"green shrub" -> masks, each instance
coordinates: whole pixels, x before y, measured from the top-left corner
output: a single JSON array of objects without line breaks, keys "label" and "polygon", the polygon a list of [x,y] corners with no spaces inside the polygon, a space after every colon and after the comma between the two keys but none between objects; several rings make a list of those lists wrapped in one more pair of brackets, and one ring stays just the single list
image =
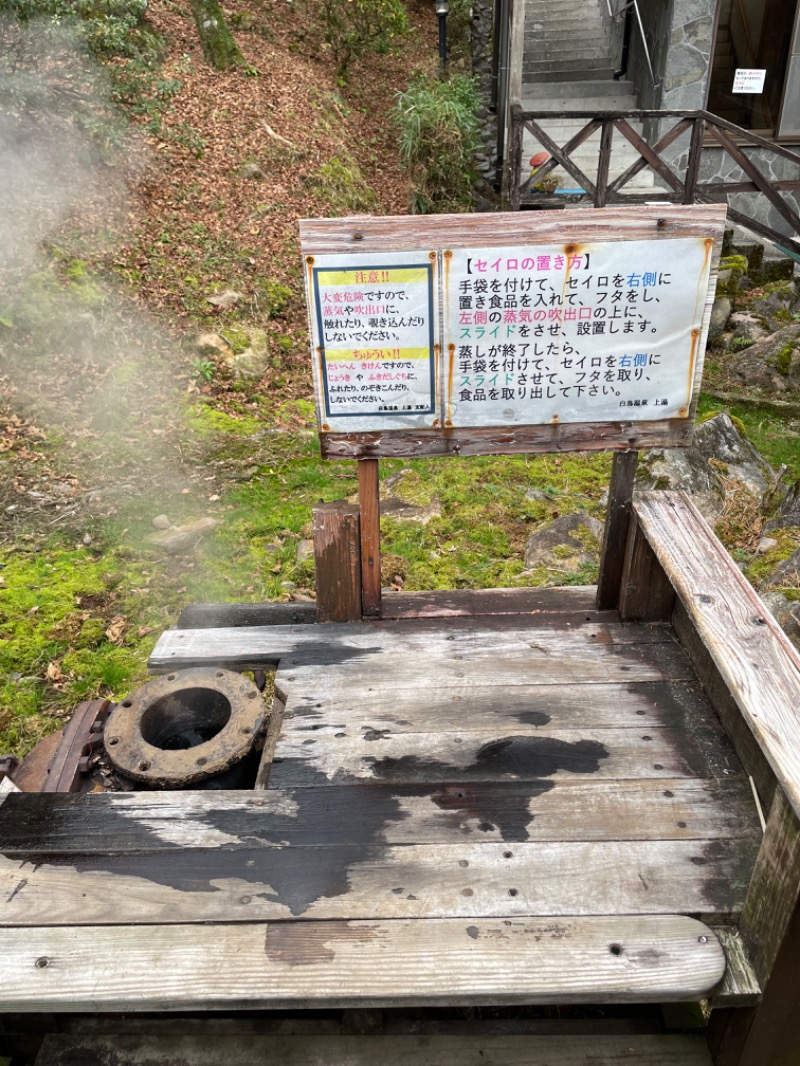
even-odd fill
[{"label": "green shrub", "polygon": [[319,17],[324,40],[330,45],[337,65],[337,74],[341,80],[345,80],[351,63],[368,49],[383,53],[391,49],[393,41],[405,35],[410,28],[404,0],[320,0]]},{"label": "green shrub", "polygon": [[471,208],[474,176],[471,159],[478,142],[478,114],[479,98],[474,78],[464,75],[458,75],[446,80],[421,76],[414,80],[405,93],[398,94],[395,116],[400,132],[400,155],[412,182],[412,212],[417,213],[464,211]]}]

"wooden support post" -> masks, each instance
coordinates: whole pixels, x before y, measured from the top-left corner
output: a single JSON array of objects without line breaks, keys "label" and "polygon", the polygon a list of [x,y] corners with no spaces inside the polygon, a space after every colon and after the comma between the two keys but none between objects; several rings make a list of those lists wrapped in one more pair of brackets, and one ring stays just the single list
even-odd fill
[{"label": "wooden support post", "polygon": [[312,516],[316,582],[317,621],[322,622],[344,622],[360,620],[362,614],[361,601],[362,594],[359,507],[346,501],[337,501],[313,507]]},{"label": "wooden support post", "polygon": [[670,619],[675,599],[675,591],[634,515],[629,519],[629,528],[619,596],[619,614],[623,621],[661,621]]},{"label": "wooden support post", "polygon": [[614,452],[606,516],[604,537],[597,592],[597,605],[599,609],[615,609],[619,606],[621,584],[630,520],[632,495],[638,459],[638,451]]},{"label": "wooden support post", "polygon": [[780,788],[776,792],[764,837],[740,921],[740,934],[763,992],[762,1001],[756,1008],[713,1011],[709,1031],[710,1042],[716,1066],[793,1066],[800,1061],[800,983],[797,979],[797,961],[800,956],[800,822]]},{"label": "wooden support post", "polygon": [[361,520],[361,570],[362,592],[362,613],[364,617],[381,617],[380,519],[379,502],[379,462],[375,457],[358,460],[358,477]]}]

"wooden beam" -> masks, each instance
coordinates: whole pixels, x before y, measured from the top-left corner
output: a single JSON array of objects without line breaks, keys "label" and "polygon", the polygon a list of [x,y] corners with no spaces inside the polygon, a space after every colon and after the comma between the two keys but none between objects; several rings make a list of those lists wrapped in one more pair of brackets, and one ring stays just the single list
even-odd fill
[{"label": "wooden beam", "polygon": [[317,621],[322,622],[348,622],[360,619],[362,612],[362,584],[359,507],[344,500],[314,506],[312,514],[316,583]]},{"label": "wooden beam", "polygon": [[690,444],[694,423],[688,418],[652,421],[573,423],[522,426],[453,428],[445,432],[439,429],[395,430],[391,432],[371,431],[320,434],[321,451],[324,458],[408,457],[465,456],[489,454],[529,454],[571,451],[639,450],[659,447],[678,447]]},{"label": "wooden beam", "polygon": [[358,480],[361,517],[360,533],[362,600],[362,613],[364,617],[381,617],[381,580],[379,464],[377,458],[361,458],[358,463]]},{"label": "wooden beam", "polygon": [[622,576],[629,528],[633,490],[638,459],[638,451],[614,453],[598,584],[597,609],[616,609],[619,603]]},{"label": "wooden beam", "polygon": [[780,788],[776,794],[740,922],[740,935],[763,991],[761,1003],[753,1009],[713,1013],[710,1033],[717,1066],[788,1066],[796,1062],[800,1045],[800,984],[797,979],[797,961],[800,956],[800,821]]},{"label": "wooden beam", "polygon": [[636,517],[632,516],[629,522],[628,538],[620,585],[619,602],[619,614],[623,621],[661,621],[670,618],[675,598],[675,593],[671,583],[642,530]]},{"label": "wooden beam", "polygon": [[743,718],[759,744],[796,814],[800,809],[800,654],[727,553],[689,497],[677,492],[651,492],[636,498],[633,506],[637,520],[739,708]]}]

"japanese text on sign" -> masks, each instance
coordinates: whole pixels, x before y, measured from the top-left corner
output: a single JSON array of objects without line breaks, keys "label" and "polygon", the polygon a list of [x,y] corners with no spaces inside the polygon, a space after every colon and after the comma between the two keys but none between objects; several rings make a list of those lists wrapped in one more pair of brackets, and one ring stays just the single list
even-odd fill
[{"label": "japanese text on sign", "polygon": [[570,253],[561,246],[546,247],[465,249],[452,252],[446,298],[445,345],[451,361],[450,385],[445,400],[445,425],[476,426],[685,417],[691,397],[694,364],[708,281],[709,254],[703,240],[686,238],[656,242],[636,241],[583,244]]},{"label": "japanese text on sign", "polygon": [[320,257],[312,263],[313,295],[312,328],[316,353],[315,376],[326,422],[346,418],[348,428],[432,425],[437,407],[434,286],[435,259],[421,252],[418,256],[342,257]]}]

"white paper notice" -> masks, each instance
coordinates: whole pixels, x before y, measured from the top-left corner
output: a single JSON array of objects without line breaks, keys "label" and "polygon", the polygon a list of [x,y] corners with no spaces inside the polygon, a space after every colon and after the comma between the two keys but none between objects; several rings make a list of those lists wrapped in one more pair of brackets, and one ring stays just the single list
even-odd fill
[{"label": "white paper notice", "polygon": [[315,383],[321,426],[326,430],[342,432],[431,426],[437,418],[438,313],[436,295],[437,256],[426,251],[367,255],[315,256],[309,269]]},{"label": "white paper notice", "polygon": [[740,68],[735,70],[732,92],[743,94],[763,94],[766,74],[766,69],[756,69]]},{"label": "white paper notice", "polygon": [[710,273],[711,242],[697,237],[666,240],[583,243],[572,253],[562,245],[453,249],[445,294],[445,352],[449,360],[444,410],[445,426],[495,426],[565,422],[652,420],[687,416]]}]

